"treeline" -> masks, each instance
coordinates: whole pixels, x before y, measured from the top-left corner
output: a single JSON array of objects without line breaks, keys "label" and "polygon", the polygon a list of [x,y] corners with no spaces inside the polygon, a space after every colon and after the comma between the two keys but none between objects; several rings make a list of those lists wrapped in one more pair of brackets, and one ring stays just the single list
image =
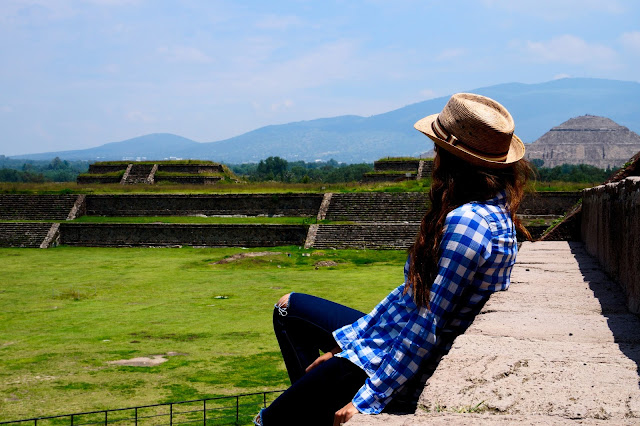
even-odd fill
[{"label": "treeline", "polygon": [[532,162],[536,173],[536,179],[543,182],[562,181],[567,182],[590,183],[601,183],[605,181],[620,169],[618,168],[601,169],[590,165],[583,164],[575,165],[565,164],[551,168],[542,167],[543,160],[534,159]]},{"label": "treeline", "polygon": [[[253,182],[274,181],[292,183],[336,183],[361,181],[364,173],[373,171],[373,165],[365,163],[355,164],[346,164],[331,160],[324,162],[311,162],[297,161],[291,162],[276,156],[272,156],[257,163],[234,164],[228,166],[235,174]],[[51,182],[75,182],[78,174],[87,172],[89,164],[87,161],[71,161],[63,160],[57,157],[50,161],[22,160],[12,159],[0,154],[0,182],[30,182],[34,183]],[[557,181],[587,183],[599,183],[605,181],[616,172],[618,168],[604,170],[590,165],[564,165],[546,169],[542,160],[532,160],[537,180],[543,182]]]},{"label": "treeline", "polygon": [[327,183],[353,182],[362,180],[363,174],[367,172],[373,171],[373,165],[364,163],[356,164],[349,164],[339,163],[333,159],[326,162],[308,162],[300,161],[290,162],[279,157],[272,156],[257,163],[250,163],[229,165],[230,169],[237,175],[241,176],[250,181],[258,182],[267,181],[273,181],[293,183],[308,183],[312,182]]},{"label": "treeline", "polygon": [[50,161],[20,160],[12,159],[0,154],[0,182],[28,182],[32,183],[55,182],[69,182],[76,181],[77,174],[87,172],[89,163],[86,161],[74,161],[70,162],[57,157]]}]

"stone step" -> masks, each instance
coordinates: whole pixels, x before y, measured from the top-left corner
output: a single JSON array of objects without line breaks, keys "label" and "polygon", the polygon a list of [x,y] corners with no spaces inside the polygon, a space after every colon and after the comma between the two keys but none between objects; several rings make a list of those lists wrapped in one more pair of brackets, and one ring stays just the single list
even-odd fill
[{"label": "stone step", "polygon": [[426,211],[428,196],[424,193],[350,193],[348,194],[333,194],[326,215],[326,219],[333,220],[347,220],[361,222],[394,221],[392,222],[419,221]]},{"label": "stone step", "polygon": [[15,222],[0,222],[0,247],[13,247],[34,248],[38,248],[44,240],[48,232],[51,227],[52,223]]},{"label": "stone step", "polygon": [[76,195],[28,195],[0,194],[0,219],[7,220],[62,220],[66,219],[74,204],[78,196]]},{"label": "stone step", "polygon": [[125,182],[127,184],[132,184],[149,183],[150,176],[154,168],[154,164],[132,164],[128,174],[126,177]]},{"label": "stone step", "polygon": [[407,224],[389,223],[374,223],[376,224],[358,225],[319,225],[313,246],[315,248],[358,248],[381,249],[407,249],[413,242],[418,231],[419,227],[418,223]]}]

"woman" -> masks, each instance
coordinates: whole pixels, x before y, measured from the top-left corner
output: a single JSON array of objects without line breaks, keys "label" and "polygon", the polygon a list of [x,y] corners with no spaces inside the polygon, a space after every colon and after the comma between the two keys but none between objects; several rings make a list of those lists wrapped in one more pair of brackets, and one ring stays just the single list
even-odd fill
[{"label": "woman", "polygon": [[405,283],[396,288],[368,314],[309,295],[294,293],[283,296],[274,309],[274,329],[293,385],[257,416],[255,422],[260,425],[337,425],[345,423],[356,413],[377,414],[409,388],[412,382],[424,383],[424,375],[450,348],[454,338],[465,330],[493,292],[507,289],[517,252],[516,229],[529,236],[516,215],[531,170],[524,156],[524,144],[514,133],[513,118],[501,104],[483,96],[462,93],[452,96],[440,114],[429,115],[413,126],[434,141],[436,152],[429,196],[431,204],[421,223],[419,234],[410,250],[405,269]]}]

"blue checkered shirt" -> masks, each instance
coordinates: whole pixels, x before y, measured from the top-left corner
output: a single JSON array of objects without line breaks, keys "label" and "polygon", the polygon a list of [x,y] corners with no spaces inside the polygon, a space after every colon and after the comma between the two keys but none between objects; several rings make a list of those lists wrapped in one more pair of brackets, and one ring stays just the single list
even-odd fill
[{"label": "blue checkered shirt", "polygon": [[[489,201],[466,203],[448,214],[445,222],[443,236],[440,246],[441,256],[438,265],[438,274],[430,289],[430,308],[415,306],[411,291],[403,295],[404,284],[397,287],[369,313],[354,323],[332,332],[342,351],[335,355],[345,358],[362,368],[370,376],[351,401],[361,413],[379,414],[392,398],[395,391],[417,372],[422,360],[432,352],[447,344],[440,336],[449,329],[455,328],[464,330],[472,323],[474,315],[468,313],[476,313],[493,292],[508,289],[510,282],[510,274],[518,252],[514,225],[505,206],[506,198],[504,192]],[[408,271],[408,260],[405,269],[405,282]]]}]

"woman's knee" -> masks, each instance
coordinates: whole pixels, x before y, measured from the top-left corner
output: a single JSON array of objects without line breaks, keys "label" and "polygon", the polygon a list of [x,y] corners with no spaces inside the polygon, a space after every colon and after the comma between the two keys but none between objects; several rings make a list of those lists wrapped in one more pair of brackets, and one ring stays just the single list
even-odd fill
[{"label": "woman's knee", "polygon": [[289,304],[289,299],[291,295],[291,293],[286,293],[288,294],[283,295],[276,304],[276,306],[283,308],[287,308]]},{"label": "woman's knee", "polygon": [[286,316],[288,312],[289,304],[291,293],[286,293],[288,294],[283,295],[274,306],[274,310],[278,312],[280,316]]}]

